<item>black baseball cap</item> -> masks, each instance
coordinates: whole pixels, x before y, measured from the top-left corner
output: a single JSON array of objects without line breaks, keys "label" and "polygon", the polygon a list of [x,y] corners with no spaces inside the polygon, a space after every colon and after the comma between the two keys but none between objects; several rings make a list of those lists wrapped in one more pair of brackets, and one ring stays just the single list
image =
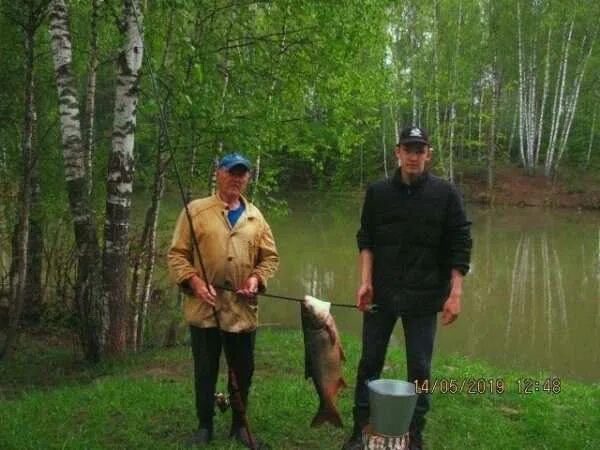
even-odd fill
[{"label": "black baseball cap", "polygon": [[424,129],[414,126],[408,126],[401,130],[399,141],[398,145],[407,144],[415,144],[413,143],[421,144],[429,146],[428,134]]}]

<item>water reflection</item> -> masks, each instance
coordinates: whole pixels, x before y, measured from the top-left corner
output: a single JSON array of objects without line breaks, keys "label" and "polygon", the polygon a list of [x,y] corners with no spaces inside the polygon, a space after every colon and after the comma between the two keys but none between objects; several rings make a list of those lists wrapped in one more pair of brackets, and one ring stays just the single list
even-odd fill
[{"label": "water reflection", "polygon": [[[597,380],[600,376],[600,358],[597,344],[600,340],[600,233],[598,213],[575,213],[567,211],[548,211],[528,209],[469,210],[474,222],[474,246],[472,271],[466,281],[462,316],[453,326],[440,328],[436,352],[457,352],[487,360],[500,367],[550,371],[554,374],[588,380]],[[274,219],[273,226],[282,258],[281,270],[269,287],[271,292],[300,296],[306,293],[337,302],[353,303],[358,281],[357,254],[355,236],[360,210],[360,198],[340,199],[322,204],[307,202],[292,203],[292,213],[284,219]],[[264,299],[262,313],[262,321],[298,325],[297,308]],[[335,313],[340,329],[360,335],[361,315],[352,310],[336,309]],[[394,341],[403,342],[402,331],[398,324]]]},{"label": "water reflection", "polygon": [[[511,279],[511,284],[505,338],[504,342],[506,351],[519,345],[527,345],[532,352],[536,346],[544,347],[549,355],[553,352],[553,336],[562,335],[569,344],[569,329],[562,270],[556,249],[550,247],[548,236],[546,232],[539,236],[534,236],[525,231],[520,237],[516,248]],[[538,315],[542,321],[538,325]],[[536,261],[542,262],[536,266]]]}]

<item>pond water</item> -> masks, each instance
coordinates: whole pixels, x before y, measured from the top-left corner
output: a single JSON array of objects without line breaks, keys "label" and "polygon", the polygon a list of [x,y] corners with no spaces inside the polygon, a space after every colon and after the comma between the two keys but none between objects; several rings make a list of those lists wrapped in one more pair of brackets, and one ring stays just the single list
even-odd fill
[{"label": "pond water", "polygon": [[[586,381],[600,381],[600,212],[579,212],[572,210],[548,210],[529,208],[505,208],[485,209],[469,206],[468,211],[473,223],[474,246],[471,271],[465,280],[462,315],[450,326],[438,328],[435,353],[456,353],[484,360],[501,369],[541,370],[560,376]],[[263,210],[274,232],[281,258],[280,269],[268,287],[269,293],[297,297],[307,294],[338,303],[354,304],[358,280],[358,256],[355,239],[363,196],[313,194],[287,199],[290,210],[288,216],[278,216]],[[300,327],[299,306],[294,303],[261,297],[260,323]],[[163,200],[159,236],[161,253],[166,252],[181,203],[174,194]],[[333,312],[340,330],[361,336],[361,314],[352,308],[334,308]],[[181,317],[180,312],[175,310],[175,289],[171,288],[165,300],[171,312],[156,311],[154,317],[164,321],[175,315]],[[157,261],[156,282],[162,287],[170,286],[166,274],[165,259],[161,256]],[[146,202],[140,198],[134,202],[133,229],[138,229]],[[402,323],[397,323],[391,345],[403,345]],[[8,251],[0,251],[3,267],[8,267]]]},{"label": "pond water", "polygon": [[[465,282],[462,314],[452,326],[439,327],[436,342],[436,353],[454,352],[487,361],[497,367],[507,369],[542,370],[560,376],[587,381],[600,380],[600,214],[595,212],[557,211],[522,208],[485,209],[468,207],[473,224],[474,245],[471,271]],[[358,283],[358,255],[355,242],[362,197],[315,197],[299,197],[289,202],[290,212],[286,217],[268,217],[275,235],[281,258],[281,269],[269,285],[269,293],[298,297],[308,294],[335,302],[353,304]],[[260,323],[299,326],[299,308],[296,304],[262,297]],[[360,336],[361,314],[352,309],[333,308],[339,329]],[[403,345],[402,323],[397,323],[391,345]]]}]

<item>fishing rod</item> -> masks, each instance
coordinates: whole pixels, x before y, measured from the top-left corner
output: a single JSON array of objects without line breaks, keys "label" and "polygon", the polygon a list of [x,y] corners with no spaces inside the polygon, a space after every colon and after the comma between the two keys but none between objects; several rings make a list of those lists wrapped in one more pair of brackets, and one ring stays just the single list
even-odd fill
[{"label": "fishing rod", "polygon": [[[163,130],[166,146],[170,154],[170,162],[174,170],[179,190],[184,208],[192,239],[192,246],[198,259],[204,282],[209,287],[207,274],[189,210],[185,192],[180,172],[175,159],[162,103],[159,97],[157,85],[153,67],[148,55],[149,52],[145,52],[144,58],[148,70],[155,99],[157,103],[159,113],[159,117]],[[229,353],[226,347],[226,341],[224,333],[221,327],[216,307],[213,304],[212,309],[217,328],[221,334],[221,338],[228,367],[228,374],[231,385],[234,402],[232,406],[240,416],[241,421],[246,433],[250,446],[251,450],[257,450],[257,443],[251,431],[250,425],[246,415],[246,411],[236,375],[231,363]],[[142,36],[142,32],[134,1],[130,0],[133,13],[138,33]]]},{"label": "fishing rod", "polygon": [[[186,218],[191,230],[193,248],[198,258],[203,278],[208,285],[205,267],[203,260],[194,230],[193,224],[189,210],[187,206],[187,198],[185,189],[183,185],[181,174],[175,159],[173,147],[171,143],[166,119],[162,102],[159,97],[155,74],[147,51],[144,56],[144,61],[149,71],[153,93],[158,106],[159,116],[163,129],[166,145],[170,155],[169,160],[172,164],[175,174],[177,183],[184,207]],[[256,295],[268,298],[283,300],[300,303],[304,302],[303,298],[287,296],[275,294],[271,294],[264,292],[257,292]],[[358,309],[357,305],[328,302],[334,307]],[[365,306],[365,311],[369,313],[376,312],[377,308],[377,304],[373,304]],[[141,36],[141,31],[136,10],[132,3],[132,10],[134,14],[137,28]],[[233,292],[237,290],[223,286],[211,285],[216,289]],[[215,320],[220,330],[220,325],[216,310],[213,306]]]},{"label": "fishing rod", "polygon": [[[260,296],[275,299],[283,300],[300,303],[304,303],[305,302],[304,298],[295,297],[276,294],[265,293],[264,291],[256,293],[256,296]],[[333,302],[327,302],[332,306],[345,308],[358,309],[356,305],[339,303]],[[217,285],[211,285],[216,289],[232,292],[237,292],[235,289],[223,286]],[[364,309],[368,312],[376,312],[377,306],[376,304],[371,304]]]}]

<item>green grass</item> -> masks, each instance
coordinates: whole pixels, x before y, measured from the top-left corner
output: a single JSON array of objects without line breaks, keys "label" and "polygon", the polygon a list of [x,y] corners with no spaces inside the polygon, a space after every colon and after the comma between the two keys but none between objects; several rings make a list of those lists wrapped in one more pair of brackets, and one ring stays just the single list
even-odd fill
[{"label": "green grass", "polygon": [[[195,428],[191,355],[187,347],[145,352],[119,362],[106,363],[93,368],[74,362],[73,351],[61,346],[43,349],[37,344],[28,343],[14,361],[0,363],[0,449],[181,449],[184,440]],[[600,385],[586,385],[561,379],[561,392],[557,394],[542,392],[523,394],[516,392],[517,380],[526,376],[538,380],[544,380],[549,374],[502,373],[492,367],[454,355],[437,357],[434,361],[434,377],[441,380],[479,378],[502,378],[508,389],[502,394],[435,394],[425,435],[429,449],[600,449]],[[343,391],[338,402],[346,423],[343,430],[326,426],[313,430],[308,426],[317,408],[317,397],[311,382],[303,379],[303,354],[302,337],[299,331],[261,329],[258,336],[256,370],[249,408],[253,430],[276,449],[339,449],[351,428],[352,387]],[[342,335],[346,352],[345,379],[353,386],[361,342],[350,336]],[[404,378],[405,368],[402,348],[392,347],[388,353],[384,378]],[[226,436],[230,416],[217,413],[214,449],[239,449]],[[224,376],[220,376],[220,390],[224,389]]]}]

